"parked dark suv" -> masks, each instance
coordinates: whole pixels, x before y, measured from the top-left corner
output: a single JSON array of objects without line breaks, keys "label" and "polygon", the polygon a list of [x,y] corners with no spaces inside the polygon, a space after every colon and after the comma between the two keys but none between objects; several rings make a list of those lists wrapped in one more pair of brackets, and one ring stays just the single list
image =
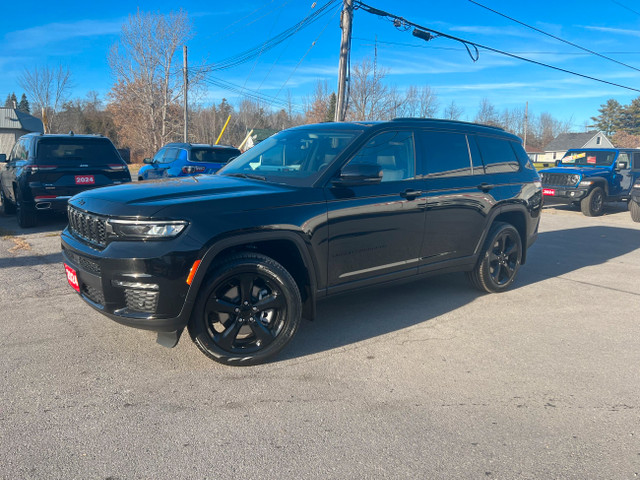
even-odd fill
[{"label": "parked dark suv", "polygon": [[62,234],[62,248],[68,281],[87,303],[118,323],[159,332],[158,343],[174,347],[185,325],[199,348],[215,361],[238,365],[261,363],[279,352],[297,332],[301,317],[314,319],[317,298],[389,281],[453,271],[465,271],[475,287],[487,292],[502,292],[511,285],[537,234],[542,196],[539,178],[522,147],[520,139],[497,128],[461,122],[415,119],[399,119],[381,123],[327,123],[284,130],[241,155],[213,176],[199,176],[99,189],[77,195],[69,201],[69,226]]},{"label": "parked dark suv", "polygon": [[160,149],[153,157],[144,160],[145,165],[138,172],[138,181],[159,178],[168,177],[189,176],[199,174],[210,174],[214,173],[231,160],[241,154],[240,150],[231,146],[184,143],[169,143]]},{"label": "parked dark suv", "polygon": [[130,182],[131,178],[128,168],[110,140],[106,137],[93,135],[53,135],[34,133],[21,136],[14,146],[8,158],[4,157],[5,167],[0,174],[0,196],[5,214],[16,213],[18,222],[21,227],[31,227],[37,223],[37,211],[54,210],[66,212],[68,199],[79,192],[97,187]]}]

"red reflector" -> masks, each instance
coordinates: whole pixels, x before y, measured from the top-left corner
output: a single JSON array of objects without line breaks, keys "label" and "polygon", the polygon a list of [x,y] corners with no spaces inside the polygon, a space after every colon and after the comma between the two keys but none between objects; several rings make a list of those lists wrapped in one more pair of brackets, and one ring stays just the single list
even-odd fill
[{"label": "red reflector", "polygon": [[37,196],[36,195],[35,200],[46,199],[54,199],[58,197],[55,195],[43,195],[41,196]]},{"label": "red reflector", "polygon": [[187,285],[191,285],[201,261],[202,260],[196,260],[191,268],[190,272],[186,281]]}]

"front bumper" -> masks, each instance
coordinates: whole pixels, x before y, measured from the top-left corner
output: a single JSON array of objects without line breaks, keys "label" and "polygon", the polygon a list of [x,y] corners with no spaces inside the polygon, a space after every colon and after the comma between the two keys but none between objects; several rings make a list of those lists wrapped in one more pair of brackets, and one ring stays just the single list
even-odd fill
[{"label": "front bumper", "polygon": [[589,191],[587,188],[558,187],[550,185],[543,185],[543,195],[546,203],[548,200],[559,203],[568,203],[580,201],[588,195]]},{"label": "front bumper", "polygon": [[171,332],[182,329],[188,322],[192,305],[187,299],[190,286],[186,282],[190,269],[199,254],[193,251],[180,251],[175,240],[162,242],[113,242],[103,250],[97,250],[78,240],[66,228],[61,235],[64,263],[76,271],[80,297],[92,307],[116,322],[132,327],[160,332]]}]

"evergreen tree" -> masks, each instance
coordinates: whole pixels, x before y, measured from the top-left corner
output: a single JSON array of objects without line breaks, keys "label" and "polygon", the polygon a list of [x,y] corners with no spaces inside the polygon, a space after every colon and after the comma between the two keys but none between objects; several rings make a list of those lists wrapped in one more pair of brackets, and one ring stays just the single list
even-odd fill
[{"label": "evergreen tree", "polygon": [[337,102],[337,97],[335,93],[336,92],[332,92],[329,98],[329,103],[325,117],[325,121],[328,122],[333,122],[335,118],[335,114]]},{"label": "evergreen tree", "polygon": [[640,97],[636,97],[630,104],[623,107],[622,110],[622,122],[621,129],[628,133],[632,135],[640,135]]},{"label": "evergreen tree", "polygon": [[11,108],[11,96],[12,95],[8,94],[4,104],[4,107]]},{"label": "evergreen tree", "polygon": [[609,99],[606,104],[603,104],[598,111],[599,115],[595,117],[591,117],[591,120],[595,122],[594,126],[605,133],[610,138],[617,130],[621,128],[623,121],[623,108],[619,102],[614,99]]},{"label": "evergreen tree", "polygon": [[17,98],[15,94],[16,93],[10,93],[12,94],[8,95],[5,101],[5,105],[3,106],[10,108],[15,108],[15,105],[17,105]]},{"label": "evergreen tree", "polygon": [[26,97],[26,94],[23,93],[20,101],[18,104],[17,109],[22,112],[29,114],[30,114],[30,105]]}]

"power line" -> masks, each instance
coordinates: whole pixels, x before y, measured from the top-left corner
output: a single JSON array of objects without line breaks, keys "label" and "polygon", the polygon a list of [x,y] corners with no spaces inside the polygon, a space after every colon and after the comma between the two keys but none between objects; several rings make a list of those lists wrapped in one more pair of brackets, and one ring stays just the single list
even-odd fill
[{"label": "power line", "polygon": [[640,69],[614,59],[564,39],[527,24],[514,18],[490,8],[474,0],[467,0],[470,2],[478,6],[510,20],[537,32],[589,53],[596,56],[626,67],[640,72]]},{"label": "power line", "polygon": [[565,69],[534,60],[507,52],[484,45],[447,34],[409,21],[403,18],[375,8],[368,5],[360,1],[356,0],[357,8],[361,8],[365,11],[372,14],[392,19],[396,28],[403,28],[405,31],[410,26],[415,27],[414,34],[417,32],[420,37],[426,40],[430,40],[439,37],[448,38],[460,42],[464,46],[474,62],[480,57],[474,56],[470,50],[469,46],[473,47],[476,51],[479,48],[548,68],[565,73],[617,87],[637,92],[640,92],[640,89],[630,87]]},{"label": "power line", "polygon": [[625,5],[620,2],[616,1],[617,0],[612,0],[612,2],[634,13],[639,16],[640,16],[640,12],[636,11]]}]

